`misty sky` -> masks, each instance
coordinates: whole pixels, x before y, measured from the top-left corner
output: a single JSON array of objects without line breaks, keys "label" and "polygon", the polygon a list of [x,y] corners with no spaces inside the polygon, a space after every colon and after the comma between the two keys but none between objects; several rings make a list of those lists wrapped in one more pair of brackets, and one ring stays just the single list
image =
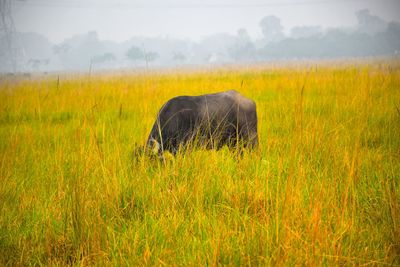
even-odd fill
[{"label": "misty sky", "polygon": [[97,31],[101,40],[125,41],[133,36],[165,36],[198,40],[210,34],[222,32],[235,33],[240,28],[246,28],[252,38],[262,37],[259,22],[265,15],[275,15],[281,18],[285,31],[289,33],[290,27],[304,25],[320,25],[325,28],[330,27],[350,27],[356,24],[354,12],[360,9],[367,8],[374,14],[388,21],[393,20],[400,21],[400,0],[266,0],[262,1],[258,0],[245,1],[227,0],[202,1],[198,0],[152,0],[148,1],[126,0],[13,0],[13,12],[16,29],[21,32],[38,32],[49,38],[53,43],[58,43],[75,34],[88,32],[92,30]]}]

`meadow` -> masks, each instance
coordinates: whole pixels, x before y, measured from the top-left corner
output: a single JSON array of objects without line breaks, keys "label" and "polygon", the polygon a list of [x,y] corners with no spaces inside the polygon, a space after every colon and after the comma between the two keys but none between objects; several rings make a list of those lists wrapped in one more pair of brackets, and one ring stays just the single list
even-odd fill
[{"label": "meadow", "polygon": [[[326,266],[337,265],[400,265],[400,62],[395,60],[382,61],[314,63],[211,68],[196,70],[156,70],[139,72],[53,75],[18,79],[2,78],[0,82],[0,266],[38,265],[53,266],[109,265],[113,266],[170,265],[176,266],[233,265],[288,265]],[[136,145],[144,144],[161,105],[170,98],[179,95],[195,95],[222,91],[233,88],[256,102],[260,145],[255,151],[246,151],[240,156],[225,147],[218,151],[199,149],[169,157],[163,162],[141,156],[133,159],[132,152]]]}]

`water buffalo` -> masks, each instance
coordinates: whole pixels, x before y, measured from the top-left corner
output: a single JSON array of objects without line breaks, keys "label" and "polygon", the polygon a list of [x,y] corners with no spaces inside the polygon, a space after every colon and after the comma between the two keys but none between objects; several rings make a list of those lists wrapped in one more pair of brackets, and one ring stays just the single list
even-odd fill
[{"label": "water buffalo", "polygon": [[213,148],[218,149],[225,145],[229,147],[254,147],[258,145],[257,122],[256,105],[254,101],[243,96],[238,92],[234,90],[230,90],[225,92],[195,96],[179,96],[171,99],[164,104],[160,110],[151,131],[146,144],[146,148],[161,155],[165,150],[175,154],[180,147],[186,148],[190,145],[198,145],[203,146],[209,149]]}]

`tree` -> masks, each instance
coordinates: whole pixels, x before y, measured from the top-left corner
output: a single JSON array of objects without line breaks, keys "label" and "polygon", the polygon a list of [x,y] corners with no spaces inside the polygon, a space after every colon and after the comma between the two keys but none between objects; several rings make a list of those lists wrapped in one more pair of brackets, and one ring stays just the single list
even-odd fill
[{"label": "tree", "polygon": [[186,56],[183,53],[179,52],[174,52],[173,55],[173,60],[178,62],[182,62],[186,60]]},{"label": "tree", "polygon": [[239,30],[238,28],[237,34],[239,39],[245,41],[250,41],[250,37],[246,29],[242,28],[240,28]]},{"label": "tree", "polygon": [[138,47],[134,46],[133,46],[126,52],[126,56],[132,61],[136,61],[143,60],[145,59],[145,54],[143,50]]},{"label": "tree", "polygon": [[372,35],[380,32],[384,32],[387,28],[387,24],[384,20],[377,16],[371,14],[369,10],[367,9],[363,9],[361,10],[360,10],[355,13],[358,23],[358,31],[364,33],[366,33]]},{"label": "tree", "polygon": [[114,61],[116,60],[116,57],[111,53],[103,53],[105,54],[96,55],[93,57],[92,58],[92,62],[95,63],[102,63]]},{"label": "tree", "polygon": [[390,22],[388,25],[386,32],[384,33],[385,37],[385,42],[390,48],[388,49],[392,50],[393,53],[398,54],[400,51],[400,23],[398,22]]},{"label": "tree", "polygon": [[58,45],[55,45],[52,47],[54,54],[61,54],[66,53],[72,48],[67,44],[62,44]]},{"label": "tree", "polygon": [[322,28],[319,26],[296,26],[291,29],[290,36],[292,38],[298,39],[301,38],[307,38],[315,36],[319,36],[322,35]]},{"label": "tree", "polygon": [[148,52],[145,54],[145,58],[147,62],[151,62],[156,60],[159,56],[159,54],[155,52],[150,52],[152,51]]},{"label": "tree", "polygon": [[50,63],[50,59],[39,59],[31,58],[33,59],[29,59],[27,63],[30,68],[35,71],[39,71],[42,66],[45,66],[49,64]]},{"label": "tree", "polygon": [[267,42],[274,42],[282,40],[284,38],[283,27],[279,18],[275,16],[266,16],[261,20],[259,24],[262,30],[264,37]]},{"label": "tree", "polygon": [[228,48],[228,52],[231,58],[233,58],[235,61],[240,60],[249,60],[253,58],[256,50],[254,45],[252,42],[248,33],[245,29],[242,28],[237,31],[237,36],[236,40],[234,44]]}]

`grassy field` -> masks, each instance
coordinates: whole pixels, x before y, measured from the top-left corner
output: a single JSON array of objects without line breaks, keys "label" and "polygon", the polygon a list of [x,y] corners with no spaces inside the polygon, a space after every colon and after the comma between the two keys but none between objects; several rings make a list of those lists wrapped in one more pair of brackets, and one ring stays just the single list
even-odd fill
[{"label": "grassy field", "polygon": [[[159,265],[376,265],[400,265],[400,62],[388,61],[359,63],[244,67],[191,71],[170,71],[129,74],[70,75],[2,81],[0,85],[0,265]],[[166,163],[140,158],[132,161],[131,153],[136,143],[144,144],[160,106],[171,97],[179,95],[193,95],[222,91],[227,89],[236,89],[257,103],[260,146],[256,151],[246,151],[240,158],[226,148],[216,151],[197,150],[166,159]]]}]

